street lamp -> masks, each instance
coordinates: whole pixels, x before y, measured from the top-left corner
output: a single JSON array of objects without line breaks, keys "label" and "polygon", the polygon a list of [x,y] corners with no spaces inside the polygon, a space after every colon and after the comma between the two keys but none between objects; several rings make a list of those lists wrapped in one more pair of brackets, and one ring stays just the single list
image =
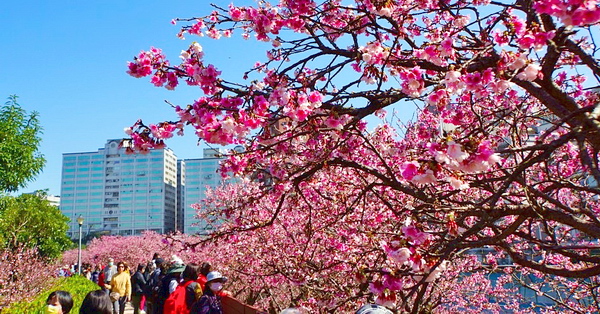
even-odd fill
[{"label": "street lamp", "polygon": [[79,223],[79,237],[78,256],[78,275],[81,275],[81,256],[82,236],[82,227],[84,220],[84,218],[80,214],[79,216],[77,219],[78,225]]}]

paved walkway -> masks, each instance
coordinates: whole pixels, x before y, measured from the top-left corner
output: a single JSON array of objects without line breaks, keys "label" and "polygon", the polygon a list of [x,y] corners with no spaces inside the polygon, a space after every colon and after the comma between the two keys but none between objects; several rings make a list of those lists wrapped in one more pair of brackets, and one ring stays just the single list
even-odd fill
[{"label": "paved walkway", "polygon": [[126,304],[125,310],[124,314],[133,314],[133,308],[130,302],[129,302],[127,303]]}]

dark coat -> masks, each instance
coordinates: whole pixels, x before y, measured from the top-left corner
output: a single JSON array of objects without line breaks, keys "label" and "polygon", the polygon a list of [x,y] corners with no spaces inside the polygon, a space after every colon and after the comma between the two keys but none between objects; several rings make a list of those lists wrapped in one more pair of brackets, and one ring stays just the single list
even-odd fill
[{"label": "dark coat", "polygon": [[135,272],[131,278],[132,290],[132,294],[135,295],[140,295],[144,294],[147,290],[147,284],[146,280],[144,276],[141,272],[137,271],[139,272]]},{"label": "dark coat", "polygon": [[203,295],[198,301],[194,303],[191,309],[190,314],[222,314],[223,312],[221,301],[221,297],[215,294],[209,289],[205,289]]}]

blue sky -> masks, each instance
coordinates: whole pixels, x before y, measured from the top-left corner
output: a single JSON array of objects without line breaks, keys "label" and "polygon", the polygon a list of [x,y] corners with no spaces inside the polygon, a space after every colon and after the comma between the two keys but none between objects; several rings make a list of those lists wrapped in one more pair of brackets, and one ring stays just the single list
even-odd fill
[{"label": "blue sky", "polygon": [[[153,46],[162,48],[169,59],[175,61],[182,50],[195,40],[204,47],[207,61],[216,65],[226,78],[240,80],[243,72],[259,60],[264,60],[264,48],[254,40],[243,41],[238,33],[234,38],[216,41],[208,38],[190,37],[183,41],[175,37],[180,27],[170,24],[171,19],[204,16],[212,11],[209,2],[226,7],[232,0],[186,1],[91,0],[87,1],[24,0],[20,1],[3,1],[0,5],[0,67],[2,71],[0,78],[0,95],[3,104],[9,95],[18,94],[20,104],[26,111],[38,111],[44,131],[41,151],[47,160],[44,172],[20,192],[48,189],[51,194],[59,195],[62,153],[94,151],[103,146],[107,139],[124,137],[123,128],[131,125],[140,117],[147,123],[176,118],[173,111],[163,100],[184,106],[202,95],[197,89],[185,86],[174,91],[153,87],[147,78],[136,79],[126,74],[126,63],[142,50]],[[201,147],[197,146],[197,139],[190,131],[187,136],[175,138],[168,143],[179,158],[201,158]],[[237,5],[252,4],[252,0],[236,0]]]}]

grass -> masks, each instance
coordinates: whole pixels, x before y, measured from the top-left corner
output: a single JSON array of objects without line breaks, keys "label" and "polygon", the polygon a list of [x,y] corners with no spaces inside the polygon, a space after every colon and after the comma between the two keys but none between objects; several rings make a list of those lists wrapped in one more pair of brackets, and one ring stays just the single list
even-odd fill
[{"label": "grass", "polygon": [[11,304],[9,307],[2,309],[2,314],[30,314],[39,313],[43,314],[45,309],[47,296],[53,291],[60,290],[68,291],[72,296],[74,301],[74,305],[70,312],[72,314],[78,313],[81,304],[88,292],[99,289],[99,286],[93,282],[82,276],[72,276],[59,279],[54,285],[37,296],[30,302],[19,302]]}]

